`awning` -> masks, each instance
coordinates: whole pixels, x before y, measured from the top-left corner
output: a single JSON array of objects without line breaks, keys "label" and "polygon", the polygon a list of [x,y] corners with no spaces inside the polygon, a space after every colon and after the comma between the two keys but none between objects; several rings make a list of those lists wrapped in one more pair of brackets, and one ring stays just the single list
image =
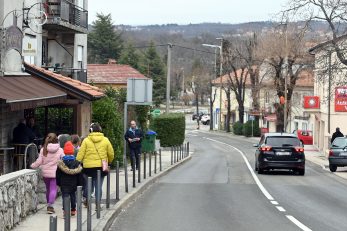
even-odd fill
[{"label": "awning", "polygon": [[26,109],[46,106],[56,104],[63,103],[65,100],[67,95],[66,93],[43,82],[33,77],[29,76],[7,76],[5,77],[0,77],[0,99],[4,100],[9,105],[11,110],[13,111]]}]

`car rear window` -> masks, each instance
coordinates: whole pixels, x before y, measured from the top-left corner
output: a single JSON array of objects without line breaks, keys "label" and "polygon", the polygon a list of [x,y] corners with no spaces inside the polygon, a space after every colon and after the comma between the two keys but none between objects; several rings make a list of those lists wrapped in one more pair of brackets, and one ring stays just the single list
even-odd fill
[{"label": "car rear window", "polygon": [[300,141],[299,139],[295,137],[290,137],[281,136],[277,137],[267,137],[266,141],[266,145],[273,146],[283,147],[284,146],[301,146]]},{"label": "car rear window", "polygon": [[347,139],[343,138],[336,138],[333,142],[333,147],[341,147],[343,148],[347,146]]}]

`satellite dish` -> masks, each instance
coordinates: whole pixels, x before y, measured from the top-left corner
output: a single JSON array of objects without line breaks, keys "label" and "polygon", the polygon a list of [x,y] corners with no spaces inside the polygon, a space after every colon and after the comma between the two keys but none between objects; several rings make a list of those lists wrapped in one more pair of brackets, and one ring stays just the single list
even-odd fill
[{"label": "satellite dish", "polygon": [[41,3],[37,3],[39,4],[35,4],[30,7],[24,15],[23,23],[28,27],[34,32],[39,34],[42,33],[41,30],[41,26],[43,26],[47,21],[48,17],[46,11],[45,5]]}]

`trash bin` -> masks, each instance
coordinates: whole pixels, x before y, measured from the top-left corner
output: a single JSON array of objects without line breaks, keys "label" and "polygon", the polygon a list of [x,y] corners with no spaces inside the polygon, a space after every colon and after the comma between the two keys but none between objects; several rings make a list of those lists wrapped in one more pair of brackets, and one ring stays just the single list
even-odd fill
[{"label": "trash bin", "polygon": [[155,142],[157,133],[151,130],[148,130],[145,134],[143,139],[142,142],[142,152],[154,152],[155,150]]}]

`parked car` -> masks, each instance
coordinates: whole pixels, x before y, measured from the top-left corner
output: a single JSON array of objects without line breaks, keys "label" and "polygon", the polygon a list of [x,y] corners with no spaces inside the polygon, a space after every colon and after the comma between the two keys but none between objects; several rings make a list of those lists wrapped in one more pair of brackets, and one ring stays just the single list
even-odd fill
[{"label": "parked car", "polygon": [[202,116],[200,120],[201,121],[203,125],[209,125],[210,121],[210,115],[206,114]]},{"label": "parked car", "polygon": [[330,147],[329,154],[329,168],[331,172],[335,172],[337,169],[337,167],[342,167],[347,166],[347,138],[345,137],[336,137]]},{"label": "parked car", "polygon": [[300,141],[305,145],[311,145],[313,144],[313,140],[312,131],[306,130],[297,130],[296,133]]},{"label": "parked car", "polygon": [[264,173],[265,170],[282,169],[290,169],[296,172],[300,175],[305,175],[305,158],[304,149],[301,143],[296,134],[288,133],[267,133],[262,135],[259,144],[255,144],[254,147],[258,147],[255,153],[255,170],[260,174]]},{"label": "parked car", "polygon": [[199,121],[204,114],[204,112],[199,112],[199,114],[195,113],[192,115],[192,120],[194,120],[199,119]]}]

